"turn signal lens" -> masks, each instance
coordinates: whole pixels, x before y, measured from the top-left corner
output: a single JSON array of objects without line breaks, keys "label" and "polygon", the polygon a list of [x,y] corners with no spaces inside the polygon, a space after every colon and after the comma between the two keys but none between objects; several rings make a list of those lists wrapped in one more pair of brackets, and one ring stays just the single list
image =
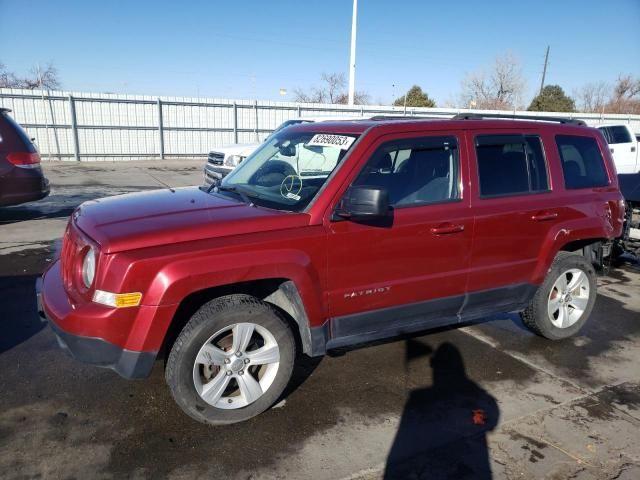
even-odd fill
[{"label": "turn signal lens", "polygon": [[93,302],[116,308],[136,307],[141,303],[142,293],[138,292],[130,293],[113,293],[100,290],[95,290],[93,298]]}]

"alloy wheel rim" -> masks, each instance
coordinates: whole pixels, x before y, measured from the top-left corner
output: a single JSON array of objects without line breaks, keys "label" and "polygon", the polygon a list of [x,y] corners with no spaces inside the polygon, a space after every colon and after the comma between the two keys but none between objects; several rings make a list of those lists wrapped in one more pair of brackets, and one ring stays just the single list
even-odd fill
[{"label": "alloy wheel rim", "polygon": [[555,327],[565,329],[570,327],[579,321],[587,307],[590,296],[590,290],[589,279],[585,272],[579,269],[569,269],[562,273],[557,279],[552,287],[548,297],[548,318]]},{"label": "alloy wheel rim", "polygon": [[236,409],[245,407],[257,401],[269,388],[275,379],[279,367],[280,355],[279,346],[273,335],[265,328],[257,324],[245,322],[231,325],[220,330],[210,337],[201,347],[196,356],[193,367],[193,382],[198,395],[209,405],[222,409]]}]

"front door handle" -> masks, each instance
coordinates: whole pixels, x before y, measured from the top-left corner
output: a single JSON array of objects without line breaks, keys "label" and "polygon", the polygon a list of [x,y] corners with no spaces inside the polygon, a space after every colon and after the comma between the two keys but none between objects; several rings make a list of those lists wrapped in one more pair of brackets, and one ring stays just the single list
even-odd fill
[{"label": "front door handle", "polygon": [[430,230],[431,233],[435,235],[451,234],[455,233],[459,233],[464,231],[464,225],[460,224],[445,223],[440,225],[436,227],[432,227]]},{"label": "front door handle", "polygon": [[532,215],[531,219],[535,221],[547,221],[552,220],[558,217],[558,213],[556,212],[543,212]]}]

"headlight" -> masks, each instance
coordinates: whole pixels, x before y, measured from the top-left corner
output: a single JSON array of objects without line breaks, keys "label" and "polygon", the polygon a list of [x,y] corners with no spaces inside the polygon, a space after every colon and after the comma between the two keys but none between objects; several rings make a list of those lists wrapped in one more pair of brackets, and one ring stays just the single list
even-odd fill
[{"label": "headlight", "polygon": [[244,159],[245,157],[238,155],[230,155],[226,157],[224,162],[225,166],[234,167],[238,166]]},{"label": "headlight", "polygon": [[82,266],[82,279],[84,284],[86,288],[90,288],[93,282],[95,276],[96,256],[95,251],[91,246],[87,251],[84,258]]}]

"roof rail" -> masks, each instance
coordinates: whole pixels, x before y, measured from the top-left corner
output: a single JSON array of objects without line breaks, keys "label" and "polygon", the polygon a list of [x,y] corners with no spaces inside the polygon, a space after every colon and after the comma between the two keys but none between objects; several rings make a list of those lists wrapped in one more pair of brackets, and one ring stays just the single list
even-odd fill
[{"label": "roof rail", "polygon": [[391,114],[387,115],[382,114],[374,116],[364,120],[371,121],[375,121],[398,120],[424,120],[428,119],[433,120],[438,118],[433,117],[410,115],[395,115]]},{"label": "roof rail", "polygon": [[458,114],[451,118],[454,120],[476,120],[497,118],[498,119],[510,119],[529,120],[538,121],[555,122],[563,124],[568,124],[582,126],[586,126],[586,124],[583,120],[573,119],[564,117],[542,116],[528,115],[510,114],[508,113],[500,114],[464,113],[466,114]]}]

